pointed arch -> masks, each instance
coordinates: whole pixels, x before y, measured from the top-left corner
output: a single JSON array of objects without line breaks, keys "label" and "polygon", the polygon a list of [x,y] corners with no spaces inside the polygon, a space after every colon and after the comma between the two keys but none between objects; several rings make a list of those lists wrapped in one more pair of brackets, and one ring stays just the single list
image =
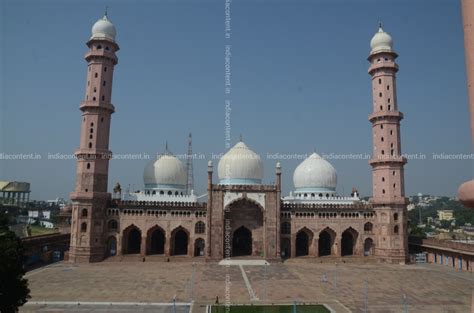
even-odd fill
[{"label": "pointed arch", "polygon": [[185,228],[182,226],[177,226],[171,233],[171,255],[186,255],[188,254],[189,236],[189,231]]},{"label": "pointed arch", "polygon": [[203,238],[197,238],[194,243],[194,256],[198,257],[200,256],[204,256],[205,248],[205,242]]},{"label": "pointed arch", "polygon": [[155,254],[162,255],[160,254],[165,254],[165,249],[166,233],[164,229],[160,226],[159,225],[155,225],[148,230],[147,235],[147,251],[146,253],[150,255]]},{"label": "pointed arch", "polygon": [[115,256],[117,252],[117,241],[115,236],[109,236],[107,240],[107,245],[106,256],[110,257],[111,256]]},{"label": "pointed arch", "polygon": [[358,236],[358,232],[354,229],[352,227],[348,227],[342,234],[341,239],[341,256],[348,256],[353,255],[355,251],[355,247],[357,240]]},{"label": "pointed arch", "polygon": [[318,243],[318,256],[328,256],[333,254],[333,248],[336,237],[336,232],[332,229],[328,227],[324,228],[319,234]]},{"label": "pointed arch", "polygon": [[310,247],[313,240],[314,235],[312,231],[305,227],[303,227],[296,233],[295,250],[295,255],[298,256],[304,256],[309,255]]},{"label": "pointed arch", "polygon": [[123,238],[122,242],[123,254],[136,254],[140,253],[141,249],[142,239],[141,241],[142,233],[141,229],[133,224],[132,224],[123,230]]},{"label": "pointed arch", "polygon": [[373,255],[373,253],[375,246],[373,239],[369,237],[370,238],[366,238],[364,242],[364,256],[368,256]]}]

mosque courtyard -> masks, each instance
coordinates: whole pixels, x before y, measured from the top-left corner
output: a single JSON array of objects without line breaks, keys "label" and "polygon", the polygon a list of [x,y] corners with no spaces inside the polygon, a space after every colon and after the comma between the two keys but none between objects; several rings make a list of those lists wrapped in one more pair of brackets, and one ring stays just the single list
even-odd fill
[{"label": "mosque courtyard", "polygon": [[[470,312],[474,282],[473,273],[457,272],[439,265],[426,264],[420,265],[403,265],[343,263],[316,263],[316,261],[296,259],[285,263],[272,263],[267,266],[250,262],[227,266],[214,263],[180,261],[164,262],[160,260],[141,262],[133,261],[113,262],[109,261],[91,264],[73,264],[62,262],[26,273],[33,298],[19,312],[149,312],[178,313],[191,311],[195,313],[206,312],[206,304],[215,304],[217,296],[223,305],[228,298],[232,304],[291,304],[295,303],[324,304],[335,312],[363,312],[367,306],[369,312],[418,312]],[[177,306],[172,306],[174,298]]]}]

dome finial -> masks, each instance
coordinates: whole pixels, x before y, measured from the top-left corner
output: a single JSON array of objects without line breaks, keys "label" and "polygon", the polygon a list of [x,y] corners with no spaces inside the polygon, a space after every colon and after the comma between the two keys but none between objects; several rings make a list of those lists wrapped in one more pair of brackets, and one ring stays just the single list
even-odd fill
[{"label": "dome finial", "polygon": [[107,19],[108,15],[108,6],[105,6],[104,17],[106,17]]},{"label": "dome finial", "polygon": [[379,27],[379,32],[383,32],[383,24],[381,20],[380,19],[378,23]]},{"label": "dome finial", "polygon": [[239,141],[242,142],[243,142],[242,134],[240,134]]}]

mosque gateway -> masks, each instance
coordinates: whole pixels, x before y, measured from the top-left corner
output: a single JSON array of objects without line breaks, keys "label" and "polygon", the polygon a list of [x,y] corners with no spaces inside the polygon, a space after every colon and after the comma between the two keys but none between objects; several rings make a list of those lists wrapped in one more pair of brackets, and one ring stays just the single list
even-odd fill
[{"label": "mosque gateway", "polygon": [[275,176],[275,184],[263,184],[264,169],[261,157],[241,140],[225,153],[216,166],[209,161],[207,193],[199,197],[191,190],[187,191],[187,173],[185,164],[167,149],[146,165],[143,174],[144,186],[140,192],[124,192],[117,183],[112,194],[108,192],[108,178],[109,142],[111,116],[115,109],[111,101],[113,71],[118,62],[117,54],[116,29],[106,15],[93,25],[91,37],[87,43],[89,49],[85,58],[88,66],[84,101],[80,103],[81,117],[80,147],[76,150],[77,162],[77,174],[75,190],[71,195],[72,233],[69,259],[74,262],[97,262],[106,258],[134,253],[142,258],[154,255],[170,258],[174,256],[220,260],[227,257],[243,257],[276,260],[299,257],[315,258],[326,257],[357,257],[395,263],[404,263],[407,259],[407,234],[406,201],[404,194],[404,165],[406,161],[401,155],[400,124],[403,114],[398,111],[396,92],[396,75],[398,67],[391,37],[380,27],[371,42],[369,72],[372,82],[373,98],[372,113],[369,117],[373,132],[373,155],[370,163],[373,174],[373,196],[368,203],[360,199],[356,188],[348,198],[337,194],[337,171],[331,164],[315,152],[297,166],[293,174],[294,190],[287,195],[281,193],[281,167],[279,162],[270,170]]}]

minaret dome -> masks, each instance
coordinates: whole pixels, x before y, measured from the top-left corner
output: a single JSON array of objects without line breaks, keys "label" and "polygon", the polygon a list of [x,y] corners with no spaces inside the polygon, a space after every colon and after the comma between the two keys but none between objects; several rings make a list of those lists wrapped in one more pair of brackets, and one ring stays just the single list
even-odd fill
[{"label": "minaret dome", "polygon": [[115,42],[116,31],[115,27],[109,20],[107,16],[107,14],[106,14],[94,24],[92,28],[92,34],[91,39],[102,39],[109,40]]},{"label": "minaret dome", "polygon": [[373,54],[381,52],[393,52],[392,47],[393,49],[393,40],[391,36],[386,32],[382,29],[382,25],[380,22],[378,32],[375,34],[371,40],[370,44],[371,48],[371,54]]}]

